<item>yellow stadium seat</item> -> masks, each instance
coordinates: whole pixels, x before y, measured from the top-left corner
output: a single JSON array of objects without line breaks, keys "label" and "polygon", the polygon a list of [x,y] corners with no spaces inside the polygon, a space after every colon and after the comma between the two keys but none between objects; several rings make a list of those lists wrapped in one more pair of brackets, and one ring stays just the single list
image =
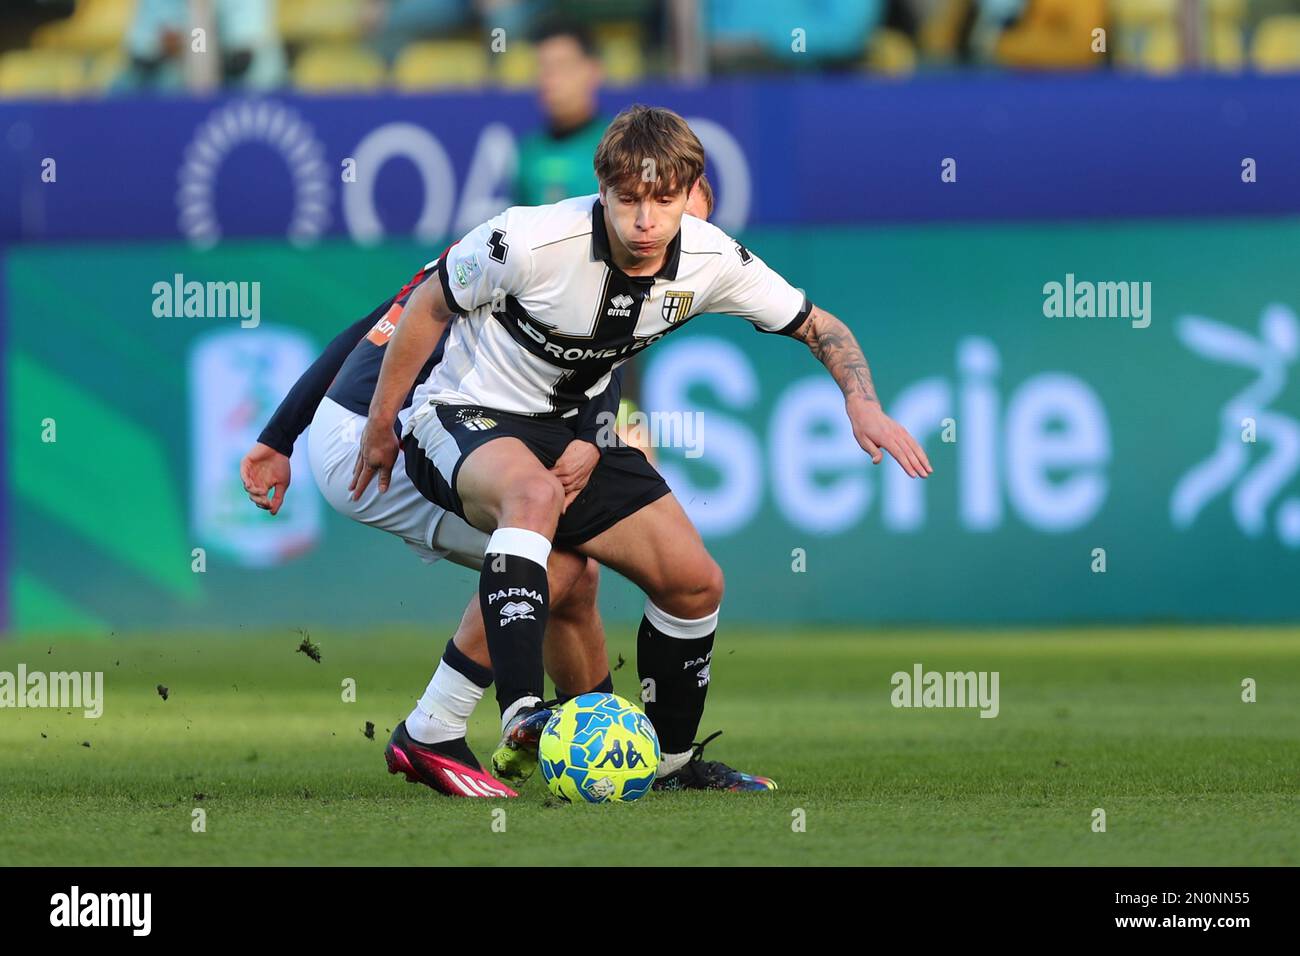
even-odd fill
[{"label": "yellow stadium seat", "polygon": [[1237,24],[1228,22],[1217,22],[1212,25],[1206,38],[1207,48],[1207,61],[1215,68],[1226,71],[1238,71],[1242,69],[1245,59],[1245,45],[1241,29]]},{"label": "yellow stadium seat", "polygon": [[639,27],[635,24],[616,23],[602,25],[596,29],[596,41],[608,84],[615,87],[630,85],[641,80],[645,74],[644,51],[645,44]]},{"label": "yellow stadium seat", "polygon": [[1246,16],[1248,5],[1248,0],[1208,0],[1207,9],[1210,18],[1215,21],[1228,21],[1239,24]]},{"label": "yellow stadium seat", "polygon": [[1183,59],[1181,41],[1177,28],[1171,24],[1163,24],[1151,29],[1147,34],[1140,53],[1140,65],[1144,71],[1158,75],[1166,75],[1174,73],[1182,66]]},{"label": "yellow stadium seat", "polygon": [[1257,26],[1251,47],[1251,60],[1256,69],[1265,72],[1291,72],[1300,70],[1300,15],[1278,15],[1266,18]]},{"label": "yellow stadium seat", "polygon": [[488,50],[482,42],[468,41],[433,41],[412,43],[403,48],[394,64],[392,78],[394,85],[403,91],[415,91],[456,88],[474,88],[484,86],[489,80]]},{"label": "yellow stadium seat", "polygon": [[364,47],[342,44],[319,44],[304,49],[293,63],[292,73],[294,85],[301,90],[313,92],[373,91],[385,85],[387,71],[383,60],[375,53]]},{"label": "yellow stadium seat", "polygon": [[86,53],[94,53],[119,47],[129,27],[134,7],[134,0],[78,0],[71,16],[42,26],[35,31],[31,39],[34,48]]},{"label": "yellow stadium seat", "polygon": [[1113,20],[1119,27],[1147,27],[1174,24],[1179,0],[1111,0],[1110,13]]},{"label": "yellow stadium seat", "polygon": [[535,51],[531,44],[519,42],[508,43],[506,50],[493,56],[496,67],[497,82],[502,86],[508,88],[527,88],[535,85],[537,68]]},{"label": "yellow stadium seat", "polygon": [[84,92],[86,87],[86,74],[84,60],[80,55],[64,51],[42,50],[19,50],[0,55],[0,97],[10,98],[23,97],[72,96]]},{"label": "yellow stadium seat", "polygon": [[90,60],[87,72],[87,88],[101,92],[106,91],[127,66],[127,58],[121,49],[110,49],[93,56]]},{"label": "yellow stadium seat", "polygon": [[279,0],[278,13],[278,25],[282,39],[289,44],[303,44],[358,39],[361,34],[362,15],[364,4],[363,0]]},{"label": "yellow stadium seat", "polygon": [[950,58],[956,51],[966,20],[971,14],[974,0],[935,0],[918,31],[919,48],[930,58]]},{"label": "yellow stadium seat", "polygon": [[875,73],[888,76],[904,76],[912,74],[915,70],[917,57],[915,48],[907,35],[897,31],[882,28],[875,30],[869,41],[866,61],[868,69]]},{"label": "yellow stadium seat", "polygon": [[[1110,7],[1111,22],[1108,46],[1113,59],[1119,66],[1141,70],[1150,68],[1146,62],[1154,41],[1156,61],[1168,55],[1168,40],[1165,36],[1155,37],[1157,32],[1176,28],[1177,0],[1112,0]],[[1181,46],[1176,49],[1181,55]]]}]

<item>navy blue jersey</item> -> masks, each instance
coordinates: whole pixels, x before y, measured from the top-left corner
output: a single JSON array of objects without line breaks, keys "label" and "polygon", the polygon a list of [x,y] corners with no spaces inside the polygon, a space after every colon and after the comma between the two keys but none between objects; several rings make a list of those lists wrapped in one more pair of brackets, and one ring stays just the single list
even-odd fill
[{"label": "navy blue jersey", "polygon": [[[304,372],[277,409],[259,437],[260,442],[287,456],[291,455],[295,440],[309,425],[322,398],[327,397],[356,414],[366,416],[379,377],[386,346],[400,319],[402,311],[414,290],[438,266],[436,259],[419,272],[397,293],[335,337],[312,365]],[[596,444],[603,413],[615,415],[620,400],[622,375],[617,373],[606,391],[582,407],[575,421],[576,437]],[[416,385],[423,382],[442,358],[447,336],[445,332],[417,377]],[[402,407],[410,406],[412,394],[408,392]]]},{"label": "navy blue jersey", "polygon": [[[416,288],[432,270],[433,263],[417,274],[398,294],[371,313],[374,323],[355,345],[344,361],[325,395],[346,409],[367,416],[370,403],[377,384],[387,343],[396,329],[405,305]],[[422,368],[416,380],[417,384],[425,380],[433,368],[442,358],[446,337],[445,331],[431,355]],[[409,391],[403,401],[402,408],[410,407],[411,395]]]}]

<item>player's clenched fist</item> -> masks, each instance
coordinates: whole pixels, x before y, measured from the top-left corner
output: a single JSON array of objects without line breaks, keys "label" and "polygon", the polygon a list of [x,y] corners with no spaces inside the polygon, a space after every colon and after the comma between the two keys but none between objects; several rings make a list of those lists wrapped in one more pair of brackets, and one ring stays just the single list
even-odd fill
[{"label": "player's clenched fist", "polygon": [[852,425],[855,437],[861,447],[871,455],[873,463],[878,464],[882,461],[882,449],[889,452],[910,477],[928,477],[933,470],[924,451],[908,431],[888,416],[878,402],[854,394],[846,400],[846,410]]},{"label": "player's clenched fist", "polygon": [[[258,441],[242,459],[240,465],[241,478],[245,489],[253,503],[263,510],[269,510],[274,516],[281,508],[291,477],[290,459],[274,449]],[[273,498],[269,495],[272,489],[276,490]]]},{"label": "player's clenched fist", "polygon": [[353,500],[359,500],[374,474],[378,473],[378,487],[381,494],[388,490],[394,465],[401,449],[400,444],[392,427],[376,426],[373,421],[368,420],[361,437],[361,442],[350,488]]}]

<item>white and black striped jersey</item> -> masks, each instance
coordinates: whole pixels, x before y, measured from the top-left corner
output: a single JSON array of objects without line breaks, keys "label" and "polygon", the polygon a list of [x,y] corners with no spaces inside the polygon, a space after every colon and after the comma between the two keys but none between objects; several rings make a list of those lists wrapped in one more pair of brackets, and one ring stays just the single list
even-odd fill
[{"label": "white and black striped jersey", "polygon": [[708,222],[684,215],[678,235],[670,242],[663,267],[653,276],[627,276],[613,263],[600,200],[593,195],[535,207],[512,207],[470,232],[444,255],[437,270],[448,305],[459,314],[451,324],[442,360],[412,397],[418,417],[435,403],[478,406],[522,415],[565,416],[606,387],[613,369],[700,313],[723,313],[746,317],[759,331],[788,334],[800,326],[812,308],[804,296],[744,247]]}]

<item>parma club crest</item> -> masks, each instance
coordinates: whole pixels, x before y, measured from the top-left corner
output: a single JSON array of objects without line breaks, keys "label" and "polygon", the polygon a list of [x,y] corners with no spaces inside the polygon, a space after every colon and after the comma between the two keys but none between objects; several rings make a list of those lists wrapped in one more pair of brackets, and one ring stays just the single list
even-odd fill
[{"label": "parma club crest", "polygon": [[693,291],[666,291],[662,307],[662,315],[665,321],[672,325],[686,320],[689,316],[690,310],[693,299]]}]

